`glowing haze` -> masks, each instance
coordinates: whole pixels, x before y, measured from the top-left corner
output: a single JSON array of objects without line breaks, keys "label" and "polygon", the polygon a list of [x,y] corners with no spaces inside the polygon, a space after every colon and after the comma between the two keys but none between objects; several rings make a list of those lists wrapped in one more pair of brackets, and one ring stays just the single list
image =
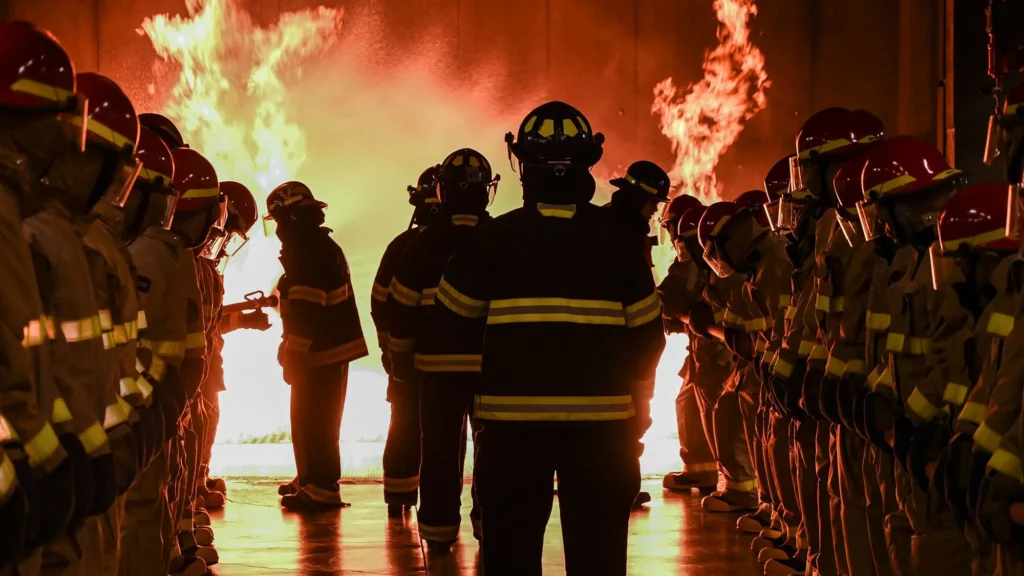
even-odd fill
[{"label": "glowing haze", "polygon": [[770,84],[764,68],[765,60],[759,48],[750,41],[749,21],[758,13],[755,0],[715,0],[714,8],[719,24],[717,31],[719,45],[705,53],[703,65],[704,78],[688,86],[686,95],[680,98],[678,89],[672,78],[667,78],[655,87],[652,111],[658,118],[662,132],[671,142],[677,159],[669,173],[678,194],[690,194],[707,202],[719,200],[722,192],[715,171],[722,154],[740,137],[745,122],[766,107],[765,90]]}]

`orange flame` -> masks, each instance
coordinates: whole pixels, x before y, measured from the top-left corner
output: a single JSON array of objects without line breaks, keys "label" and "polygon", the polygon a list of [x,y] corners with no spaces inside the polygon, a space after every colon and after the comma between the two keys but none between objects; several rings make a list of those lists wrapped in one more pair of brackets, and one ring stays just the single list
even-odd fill
[{"label": "orange flame", "polygon": [[688,86],[689,93],[681,100],[677,98],[678,89],[670,77],[655,86],[652,113],[658,116],[662,133],[671,140],[676,159],[670,174],[679,194],[694,195],[706,203],[719,200],[722,192],[715,170],[722,154],[737,140],[743,129],[744,122],[766,107],[765,89],[771,84],[764,69],[765,60],[761,50],[750,41],[749,20],[758,13],[754,0],[715,0],[714,8],[719,24],[717,31],[719,45],[705,54],[703,65],[704,75],[702,80]]}]

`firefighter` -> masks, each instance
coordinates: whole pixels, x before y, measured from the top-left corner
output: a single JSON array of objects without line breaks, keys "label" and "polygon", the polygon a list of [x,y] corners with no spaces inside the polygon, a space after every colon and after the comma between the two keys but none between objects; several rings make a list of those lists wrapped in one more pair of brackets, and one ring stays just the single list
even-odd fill
[{"label": "firefighter", "polygon": [[[499,176],[493,174],[489,161],[476,150],[460,149],[449,155],[437,171],[437,193],[445,218],[414,238],[396,270],[389,291],[389,306],[392,312],[389,340],[392,374],[406,386],[419,386],[422,457],[419,474],[421,500],[417,515],[420,535],[432,550],[447,550],[458,538],[468,418],[472,419],[473,396],[480,390],[480,341],[452,327],[436,307],[437,288],[450,256],[473,238],[477,228],[490,220],[487,208],[497,187]],[[479,509],[470,512],[475,534],[479,540]]]},{"label": "firefighter", "polygon": [[[794,278],[796,316],[789,326],[774,368],[772,388],[789,405],[784,407],[798,420],[790,429],[791,450],[796,462],[794,480],[798,494],[801,526],[807,537],[808,563],[821,574],[835,574],[839,569],[833,532],[832,506],[828,490],[831,471],[832,424],[820,411],[821,386],[828,366],[828,344],[822,329],[844,301],[832,284],[829,266],[839,268],[850,247],[848,241],[830,243],[837,226],[836,195],[830,184],[844,163],[885,136],[881,120],[865,111],[840,108],[827,108],[811,116],[803,125],[796,139],[796,155],[790,159],[792,171],[790,193],[783,195],[779,226],[789,230],[791,258],[799,267]],[[783,550],[765,552],[784,561]],[[792,563],[788,569],[804,572],[798,563]],[[839,533],[838,546],[843,547],[843,538]]]},{"label": "firefighter", "polygon": [[[683,319],[689,317],[693,305],[703,302],[703,293],[708,285],[708,270],[701,257],[695,260],[687,248],[680,228],[683,215],[690,210],[700,210],[704,207],[698,199],[684,194],[676,197],[667,205],[661,220],[661,226],[667,230],[676,250],[677,258],[670,266],[658,290],[663,303],[663,318],[667,334],[684,333],[688,337],[687,356],[679,374],[683,381],[675,402],[677,429],[680,442],[680,457],[684,464],[682,472],[670,472],[663,478],[663,488],[687,492],[695,488],[708,494],[717,487],[718,469],[712,449],[714,443],[713,406],[699,399],[698,385],[714,387],[728,379],[728,370],[715,369],[729,366],[731,362],[721,362],[730,355],[725,347],[713,340],[706,339],[693,333]],[[696,233],[696,227],[684,229],[685,233]],[[713,380],[700,383],[709,377]]]},{"label": "firefighter", "polygon": [[[135,399],[140,421],[136,431],[142,438],[140,460],[142,473],[127,495],[121,541],[122,545],[119,573],[147,575],[168,574],[170,558],[164,554],[164,546],[174,535],[170,520],[170,441],[177,436],[178,422],[184,410],[185,394],[178,370],[184,353],[186,304],[182,276],[178,267],[179,252],[184,250],[186,240],[170,229],[179,197],[179,189],[173,187],[176,170],[171,150],[151,131],[142,127],[138,155],[145,165],[126,204],[126,212],[135,216],[127,222],[126,234],[137,237],[128,247],[136,269],[136,285],[139,302],[137,365],[139,376],[135,383],[140,393],[127,396]],[[207,566],[194,559],[187,567],[194,573],[204,574]]]},{"label": "firefighter", "polygon": [[[227,263],[248,241],[248,234],[259,218],[254,197],[244,185],[233,181],[222,181],[219,188],[226,198],[224,227],[219,235],[220,240],[208,243],[208,251],[198,261],[205,279],[204,300],[204,321],[206,325],[207,355],[207,376],[201,391],[206,415],[200,436],[202,442],[197,489],[206,510],[222,508],[225,502],[226,485],[223,479],[209,477],[209,465],[220,415],[219,394],[225,389],[222,357],[223,335],[238,328],[269,329],[269,319],[263,311],[250,314],[221,314],[224,296],[223,272]],[[200,544],[212,535],[208,528],[195,533]]]},{"label": "firefighter", "polygon": [[416,505],[420,479],[420,449],[419,386],[399,380],[391,372],[391,363],[388,338],[392,323],[391,308],[388,304],[391,283],[396,269],[409,246],[427,227],[440,224],[441,203],[436,190],[437,166],[431,166],[422,172],[415,186],[408,186],[409,202],[415,209],[408,229],[399,234],[386,248],[374,280],[371,303],[371,314],[376,330],[384,368],[388,375],[387,401],[391,404],[391,418],[383,456],[384,484],[384,495],[389,517],[396,518]]},{"label": "firefighter", "polygon": [[[80,231],[92,277],[102,334],[103,352],[100,369],[104,385],[98,391],[100,403],[104,405],[103,425],[107,432],[115,462],[114,468],[118,497],[105,515],[96,520],[99,540],[80,542],[84,549],[101,551],[98,557],[89,556],[88,565],[102,573],[116,573],[119,553],[120,519],[123,514],[124,500],[121,496],[130,488],[137,474],[137,449],[131,421],[136,418],[129,403],[122,398],[122,387],[126,393],[135,383],[138,374],[133,370],[122,375],[121,358],[130,334],[134,341],[138,315],[136,283],[120,230],[124,205],[142,167],[135,154],[139,136],[139,126],[133,105],[117,85],[107,78],[93,73],[84,73],[77,76],[78,87],[89,99],[89,123],[95,128],[89,131],[86,155],[74,170],[60,175],[68,181],[61,186],[78,185],[101,197],[92,207],[93,220]],[[51,178],[51,183],[60,184],[59,178]],[[100,177],[103,173],[111,174],[110,178]]]},{"label": "firefighter", "polygon": [[[657,243],[657,236],[651,236],[650,223],[659,206],[668,203],[671,183],[666,172],[651,161],[637,161],[630,165],[623,177],[610,180],[610,184],[618,189],[612,193],[611,201],[607,206],[616,220],[642,245],[647,257],[649,266],[653,268],[653,248]],[[637,421],[645,423],[645,430],[651,425],[649,400],[638,407]],[[652,499],[647,491],[640,491],[634,502],[634,509],[640,509]],[[654,379],[645,385],[653,398]],[[643,455],[644,445],[641,441],[639,447],[640,453],[638,457]]]},{"label": "firefighter", "polygon": [[[39,213],[47,203],[37,184],[55,158],[82,145],[81,133],[61,120],[61,115],[80,115],[73,66],[66,52],[52,35],[23,22],[0,23],[0,75],[13,80],[0,87],[0,275],[3,287],[0,291],[0,359],[0,413],[5,424],[3,438],[8,484],[0,487],[5,503],[0,513],[5,530],[0,571],[37,575],[41,557],[41,546],[66,529],[74,505],[75,469],[87,472],[88,462],[81,458],[70,458],[57,437],[71,431],[67,423],[52,422],[53,409],[60,398],[50,368],[50,348],[54,343],[44,311],[29,248],[22,234],[22,219]],[[9,473],[13,464],[18,482]],[[30,91],[35,85],[46,89]]]},{"label": "firefighter", "polygon": [[321,510],[349,506],[341,500],[339,486],[340,472],[339,435],[347,386],[349,363],[368,355],[360,325],[346,259],[341,249],[330,236],[330,230],[324,227],[326,204],[315,199],[308,187],[298,182],[288,182],[277,187],[267,198],[268,220],[276,223],[278,236],[282,241],[281,258],[285,273],[278,284],[284,333],[278,356],[284,371],[284,379],[291,387],[291,409],[292,437],[298,473],[297,491],[282,496],[282,507],[297,510]]},{"label": "firefighter", "polygon": [[185,142],[179,130],[173,122],[163,115],[156,113],[143,113],[139,115],[139,121],[142,126],[148,128],[157,134],[167,145],[172,150],[189,147]]},{"label": "firefighter", "polygon": [[[738,275],[743,279],[742,296],[729,304],[730,311],[742,321],[742,325],[723,329],[721,335],[728,346],[740,358],[738,375],[726,385],[737,392],[748,452],[755,459],[764,454],[755,425],[761,399],[761,382],[772,358],[781,347],[787,308],[791,301],[790,277],[794,271],[782,241],[768,229],[767,214],[763,207],[768,196],[761,190],[757,196],[749,193],[742,198],[743,203],[724,202],[713,204],[702,217],[699,232],[706,262],[719,277]],[[705,509],[716,511],[752,510],[758,507],[757,481],[750,480],[749,484],[730,487],[705,499]],[[777,490],[788,489],[783,471],[775,470]],[[773,462],[766,456],[763,466],[754,466],[752,472],[770,472]],[[760,540],[756,538],[753,546],[757,551]]]},{"label": "firefighter", "polygon": [[664,344],[659,298],[643,251],[606,211],[591,204],[596,184],[589,170],[602,156],[603,135],[595,133],[581,112],[563,102],[549,102],[528,113],[516,135],[505,135],[510,152],[519,162],[525,206],[494,219],[452,257],[437,290],[438,308],[483,339],[481,386],[473,408],[478,423],[475,481],[483,516],[483,565],[488,574],[540,575],[544,530],[551,510],[552,478],[557,473],[567,574],[625,574],[629,513],[639,487],[638,445],[646,424],[636,420],[636,404],[650,398],[644,383],[651,380]]},{"label": "firefighter", "polygon": [[972,573],[978,576],[993,574],[996,567],[996,551],[992,541],[980,527],[976,503],[969,503],[969,494],[978,495],[971,483],[977,484],[992,454],[983,447],[975,448],[973,436],[984,420],[987,406],[996,378],[1009,350],[1005,344],[1020,296],[1019,276],[1023,262],[1018,252],[1020,239],[1007,233],[1007,185],[983,184],[961,189],[943,209],[938,222],[938,241],[930,251],[935,290],[956,290],[959,303],[970,315],[964,329],[954,335],[949,357],[949,371],[944,397],[956,409],[955,434],[934,464],[934,472],[929,470],[933,454],[921,459],[925,468],[918,471],[929,476],[931,495],[946,499],[973,550]]},{"label": "firefighter", "polygon": [[861,177],[865,198],[859,205],[863,233],[870,238],[884,234],[895,240],[895,251],[886,298],[890,316],[885,346],[886,370],[865,399],[863,411],[864,429],[875,446],[892,449],[897,465],[894,472],[896,496],[901,512],[886,517],[886,539],[895,571],[967,573],[970,569],[970,550],[946,503],[930,496],[921,460],[944,447],[949,438],[944,396],[952,335],[964,328],[966,318],[953,290],[934,290],[927,250],[936,238],[937,215],[954,191],[961,173],[947,166],[941,154],[929,144],[916,138],[903,136],[887,140],[870,154]]}]

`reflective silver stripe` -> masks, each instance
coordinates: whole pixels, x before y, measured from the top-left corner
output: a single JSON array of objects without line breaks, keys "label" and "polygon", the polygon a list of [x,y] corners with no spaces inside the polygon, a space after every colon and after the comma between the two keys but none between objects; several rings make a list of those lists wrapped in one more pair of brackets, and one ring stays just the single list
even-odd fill
[{"label": "reflective silver stripe", "polygon": [[109,331],[113,329],[113,325],[111,311],[107,309],[98,311],[98,316],[101,330],[105,331]]},{"label": "reflective silver stripe", "polygon": [[418,370],[428,372],[477,372],[481,371],[482,355],[438,355],[414,354],[414,367]]},{"label": "reflective silver stripe", "polygon": [[609,301],[562,298],[519,298],[490,301],[487,324],[553,322],[626,326],[626,319],[622,303]]},{"label": "reflective silver stripe", "polygon": [[635,411],[631,395],[603,397],[524,397],[476,396],[474,415],[482,419],[520,421],[602,421],[627,419],[635,415]]},{"label": "reflective silver stripe", "polygon": [[104,421],[103,424],[104,429],[108,430],[127,421],[131,411],[131,406],[118,396],[115,401],[105,407]]},{"label": "reflective silver stripe", "polygon": [[124,377],[119,380],[120,393],[122,397],[142,393],[138,386],[136,380],[130,377]]},{"label": "reflective silver stripe", "polygon": [[105,332],[101,334],[103,345],[105,350],[109,350],[115,348],[115,338],[113,332]]},{"label": "reflective silver stripe", "polygon": [[67,342],[71,343],[90,340],[101,336],[100,320],[98,316],[93,316],[77,320],[61,321],[60,326],[62,332]]}]

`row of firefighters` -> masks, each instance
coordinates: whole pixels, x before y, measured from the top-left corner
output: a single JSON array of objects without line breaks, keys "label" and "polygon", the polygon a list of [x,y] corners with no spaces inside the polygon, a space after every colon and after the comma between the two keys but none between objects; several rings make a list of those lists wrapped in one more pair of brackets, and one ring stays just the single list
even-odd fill
[{"label": "row of firefighters", "polygon": [[132,102],[112,80],[96,73],[76,73],[68,54],[51,34],[22,21],[0,23],[0,444],[0,574],[132,575],[203,574],[218,560],[207,510],[225,505],[224,480],[208,477],[210,453],[218,421],[218,393],[224,389],[221,361],[222,334],[240,328],[266,329],[270,325],[259,300],[223,307],[223,266],[245,241],[258,216],[254,196],[241,184],[219,180],[210,162],[185,144],[172,122],[157,114],[137,114]]},{"label": "row of firefighters", "polygon": [[[668,333],[690,338],[676,408],[683,470],[664,477],[665,489],[704,491],[703,510],[738,515],[737,530],[753,535],[752,548],[768,575],[1024,574],[1024,490],[1021,461],[1024,323],[1020,324],[1024,270],[1020,236],[1019,186],[970,182],[931,144],[913,136],[888,136],[879,118],[864,110],[829,108],[812,115],[799,127],[794,154],[775,163],[763,187],[708,206],[685,194],[671,199],[669,176],[651,161],[636,162],[617,180],[610,204],[597,208],[590,168],[600,159],[603,139],[574,107],[555,101],[533,110],[506,140],[522,177],[524,207],[492,219],[486,210],[499,182],[486,158],[471,149],[456,150],[409,189],[413,223],[386,250],[373,286],[372,313],[389,382],[392,417],[384,458],[384,492],[391,517],[418,503],[419,533],[432,549],[447,549],[458,537],[467,430],[474,434],[473,535],[481,541],[487,574],[540,575],[543,534],[551,510],[552,476],[556,474],[568,574],[625,574],[629,510],[650,497],[639,492],[640,439],[649,426],[654,372]],[[993,139],[1019,183],[1024,84],[1008,93]],[[657,289],[652,276],[650,222],[662,204],[660,220],[678,255]]]}]

